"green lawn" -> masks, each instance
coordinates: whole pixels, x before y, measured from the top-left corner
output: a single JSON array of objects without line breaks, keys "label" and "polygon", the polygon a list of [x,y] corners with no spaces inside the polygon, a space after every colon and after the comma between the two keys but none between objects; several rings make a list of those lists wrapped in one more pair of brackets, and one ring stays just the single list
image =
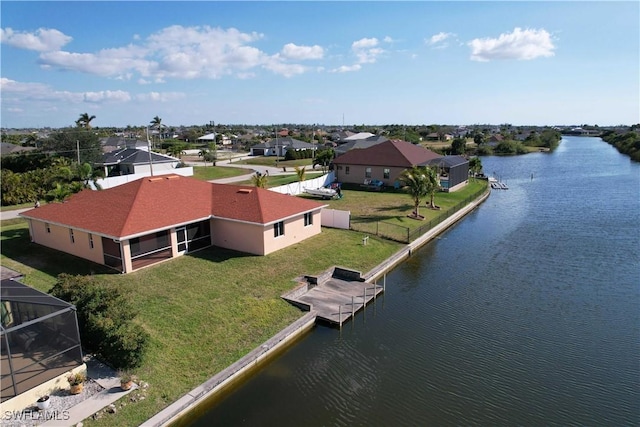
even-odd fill
[{"label": "green lawn", "polygon": [[[276,158],[274,157],[257,156],[252,158],[235,162],[234,163],[250,164],[254,165],[271,166],[276,166]],[[289,160],[285,161],[281,156],[277,161],[277,167],[285,167],[289,170],[293,170],[294,166],[307,166],[312,164],[313,159],[310,158],[306,159]]]},{"label": "green lawn", "polygon": [[441,207],[441,210],[432,210],[427,207],[428,199],[422,201],[419,211],[426,219],[421,221],[406,217],[414,210],[413,200],[409,195],[401,190],[386,189],[380,192],[352,189],[342,189],[342,199],[334,199],[322,202],[329,204],[329,208],[350,211],[353,219],[358,220],[384,221],[414,229],[420,227],[426,222],[435,218],[448,208],[455,205],[477,191],[487,187],[487,181],[475,180],[470,180],[468,185],[464,189],[451,193],[438,192],[435,197],[435,204]]},{"label": "green lawn", "polygon": [[[269,176],[267,184],[268,188],[275,187],[292,183],[298,181],[297,174],[292,174],[290,175],[279,175]],[[315,178],[324,175],[324,174],[320,172],[312,173],[306,172],[305,179],[307,180]],[[253,185],[251,179],[235,183],[239,185]]]},{"label": "green lawn", "polygon": [[[401,244],[371,236],[367,247],[362,246],[362,233],[351,231],[323,228],[322,233],[301,243],[266,256],[254,256],[218,248],[209,248],[131,274],[123,275],[96,264],[30,243],[26,221],[22,219],[1,222],[1,264],[27,275],[25,283],[43,291],[51,289],[58,273],[91,274],[104,285],[114,285],[124,290],[140,313],[137,320],[151,335],[151,348],[142,367],[135,372],[139,378],[150,385],[146,399],[119,408],[116,415],[109,415],[98,420],[87,420],[84,425],[101,426],[135,426],[146,420],[196,386],[237,360],[302,315],[301,311],[282,300],[279,295],[295,286],[293,279],[306,274],[317,274],[336,264],[366,272],[400,249]],[[370,217],[419,226],[421,222],[405,218],[412,208],[411,198],[404,193],[345,190],[343,199],[328,201],[332,208],[351,210],[353,217]],[[435,203],[444,207],[452,205],[485,182],[472,183],[466,190],[451,194],[439,193]],[[435,215],[444,211],[431,211]]]},{"label": "green lawn", "polygon": [[251,173],[251,170],[240,168],[227,167],[215,166],[193,166],[194,173],[193,177],[200,180],[211,180],[239,176]]},{"label": "green lawn", "polygon": [[[234,362],[302,315],[301,311],[282,300],[279,295],[295,286],[293,279],[299,275],[320,273],[336,263],[366,272],[402,247],[397,243],[371,238],[366,248],[361,245],[361,233],[324,228],[321,234],[296,245],[266,256],[253,256],[212,247],[132,274],[122,275],[81,259],[29,243],[26,222],[21,219],[2,222],[2,264],[26,274],[26,283],[46,292],[54,284],[57,273],[93,274],[96,279],[106,284],[114,284],[126,292],[140,313],[137,320],[152,336],[151,349],[143,366],[135,373],[150,385],[147,398],[119,409],[117,414],[84,424],[104,426],[131,426],[138,425],[197,385]],[[339,257],[335,251],[336,246],[341,248]]]}]

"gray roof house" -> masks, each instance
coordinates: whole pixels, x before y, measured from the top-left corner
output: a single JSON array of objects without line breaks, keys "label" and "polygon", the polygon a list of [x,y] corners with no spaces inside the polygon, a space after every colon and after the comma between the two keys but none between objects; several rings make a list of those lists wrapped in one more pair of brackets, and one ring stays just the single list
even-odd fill
[{"label": "gray roof house", "polygon": [[317,150],[317,145],[294,139],[290,137],[286,137],[284,138],[280,138],[272,139],[263,143],[254,145],[251,149],[250,155],[255,156],[277,156],[281,157],[284,156],[286,151],[291,149],[297,151],[310,149],[311,150]]},{"label": "gray roof house", "polygon": [[336,155],[340,155],[345,153],[350,150],[355,149],[363,149],[368,148],[383,142],[388,141],[388,138],[378,135],[374,135],[367,138],[354,140],[340,145],[334,148]]},{"label": "gray roof house", "polygon": [[127,182],[151,175],[176,174],[187,176],[193,176],[193,167],[179,167],[181,164],[181,160],[170,156],[143,149],[129,148],[123,148],[104,154],[102,160],[93,166],[104,168],[106,178],[96,182],[104,189],[123,184]]},{"label": "gray roof house", "polygon": [[464,157],[456,155],[449,155],[429,160],[421,164],[421,166],[436,166],[438,169],[440,184],[441,187],[444,191],[451,192],[455,191],[463,187],[468,183],[469,173],[469,161]]}]

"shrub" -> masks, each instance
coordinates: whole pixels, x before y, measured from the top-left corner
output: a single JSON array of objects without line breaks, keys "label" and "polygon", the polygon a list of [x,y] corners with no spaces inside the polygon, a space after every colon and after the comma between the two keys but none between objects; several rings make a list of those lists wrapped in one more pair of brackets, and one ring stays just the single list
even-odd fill
[{"label": "shrub", "polygon": [[98,284],[92,276],[74,276],[66,274],[60,274],[50,294],[76,305],[77,310],[78,322],[83,345],[115,368],[135,368],[141,365],[147,346],[149,337],[146,331],[138,324],[133,322],[137,313],[119,289]]}]

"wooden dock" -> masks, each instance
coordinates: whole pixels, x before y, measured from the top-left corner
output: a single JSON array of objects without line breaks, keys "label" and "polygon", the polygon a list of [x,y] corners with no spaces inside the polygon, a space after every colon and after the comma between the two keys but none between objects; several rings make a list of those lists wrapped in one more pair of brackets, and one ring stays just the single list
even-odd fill
[{"label": "wooden dock", "polygon": [[362,309],[384,291],[384,287],[363,280],[360,273],[342,268],[335,267],[328,272],[318,277],[305,277],[307,283],[301,283],[294,291],[282,297],[293,304],[308,310],[314,309],[317,313],[317,318],[332,324],[341,325]]}]

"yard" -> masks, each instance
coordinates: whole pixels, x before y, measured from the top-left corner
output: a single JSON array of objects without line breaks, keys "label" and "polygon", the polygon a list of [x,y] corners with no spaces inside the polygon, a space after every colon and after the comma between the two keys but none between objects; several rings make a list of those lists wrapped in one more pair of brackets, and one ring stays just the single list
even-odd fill
[{"label": "yard", "polygon": [[[96,421],[88,420],[84,425],[101,426],[131,426],[138,425],[187,392],[238,359],[299,317],[302,312],[281,299],[279,295],[295,286],[293,279],[304,274],[317,274],[336,264],[366,272],[400,249],[403,245],[371,236],[367,246],[363,246],[361,232],[323,228],[322,233],[299,244],[266,256],[255,256],[217,248],[208,248],[135,273],[123,275],[84,260],[29,243],[26,220],[2,221],[1,246],[1,264],[27,275],[25,283],[46,292],[54,285],[58,273],[91,274],[106,286],[116,286],[124,290],[140,313],[137,320],[151,335],[151,348],[142,367],[135,372],[139,378],[150,384],[147,399],[121,407],[117,413]],[[343,199],[328,201],[332,208],[351,210],[353,217],[394,222],[409,227],[419,227],[423,222],[405,217],[413,208],[411,199],[406,193],[393,191],[375,192],[345,190]],[[474,182],[459,193],[438,193],[435,203],[443,208],[439,211],[421,208],[421,213],[427,217],[436,216],[487,183]]]},{"label": "yard", "polygon": [[[130,426],[138,425],[197,385],[234,362],[300,316],[302,311],[281,300],[280,295],[295,286],[293,279],[303,274],[317,274],[337,263],[366,272],[398,250],[400,244],[372,238],[366,247],[361,246],[361,233],[324,228],[322,233],[297,245],[264,257],[254,256],[217,248],[210,248],[132,274],[122,275],[86,261],[29,243],[27,225],[23,219],[2,222],[2,265],[26,273],[26,283],[44,291],[50,290],[58,273],[91,274],[107,286],[114,285],[124,290],[140,313],[137,320],[152,336],[151,348],[143,366],[135,373],[150,385],[147,399],[120,408],[117,414],[95,421],[88,421],[85,425],[109,426],[113,425]],[[339,255],[335,252],[336,246],[342,248]]]}]

